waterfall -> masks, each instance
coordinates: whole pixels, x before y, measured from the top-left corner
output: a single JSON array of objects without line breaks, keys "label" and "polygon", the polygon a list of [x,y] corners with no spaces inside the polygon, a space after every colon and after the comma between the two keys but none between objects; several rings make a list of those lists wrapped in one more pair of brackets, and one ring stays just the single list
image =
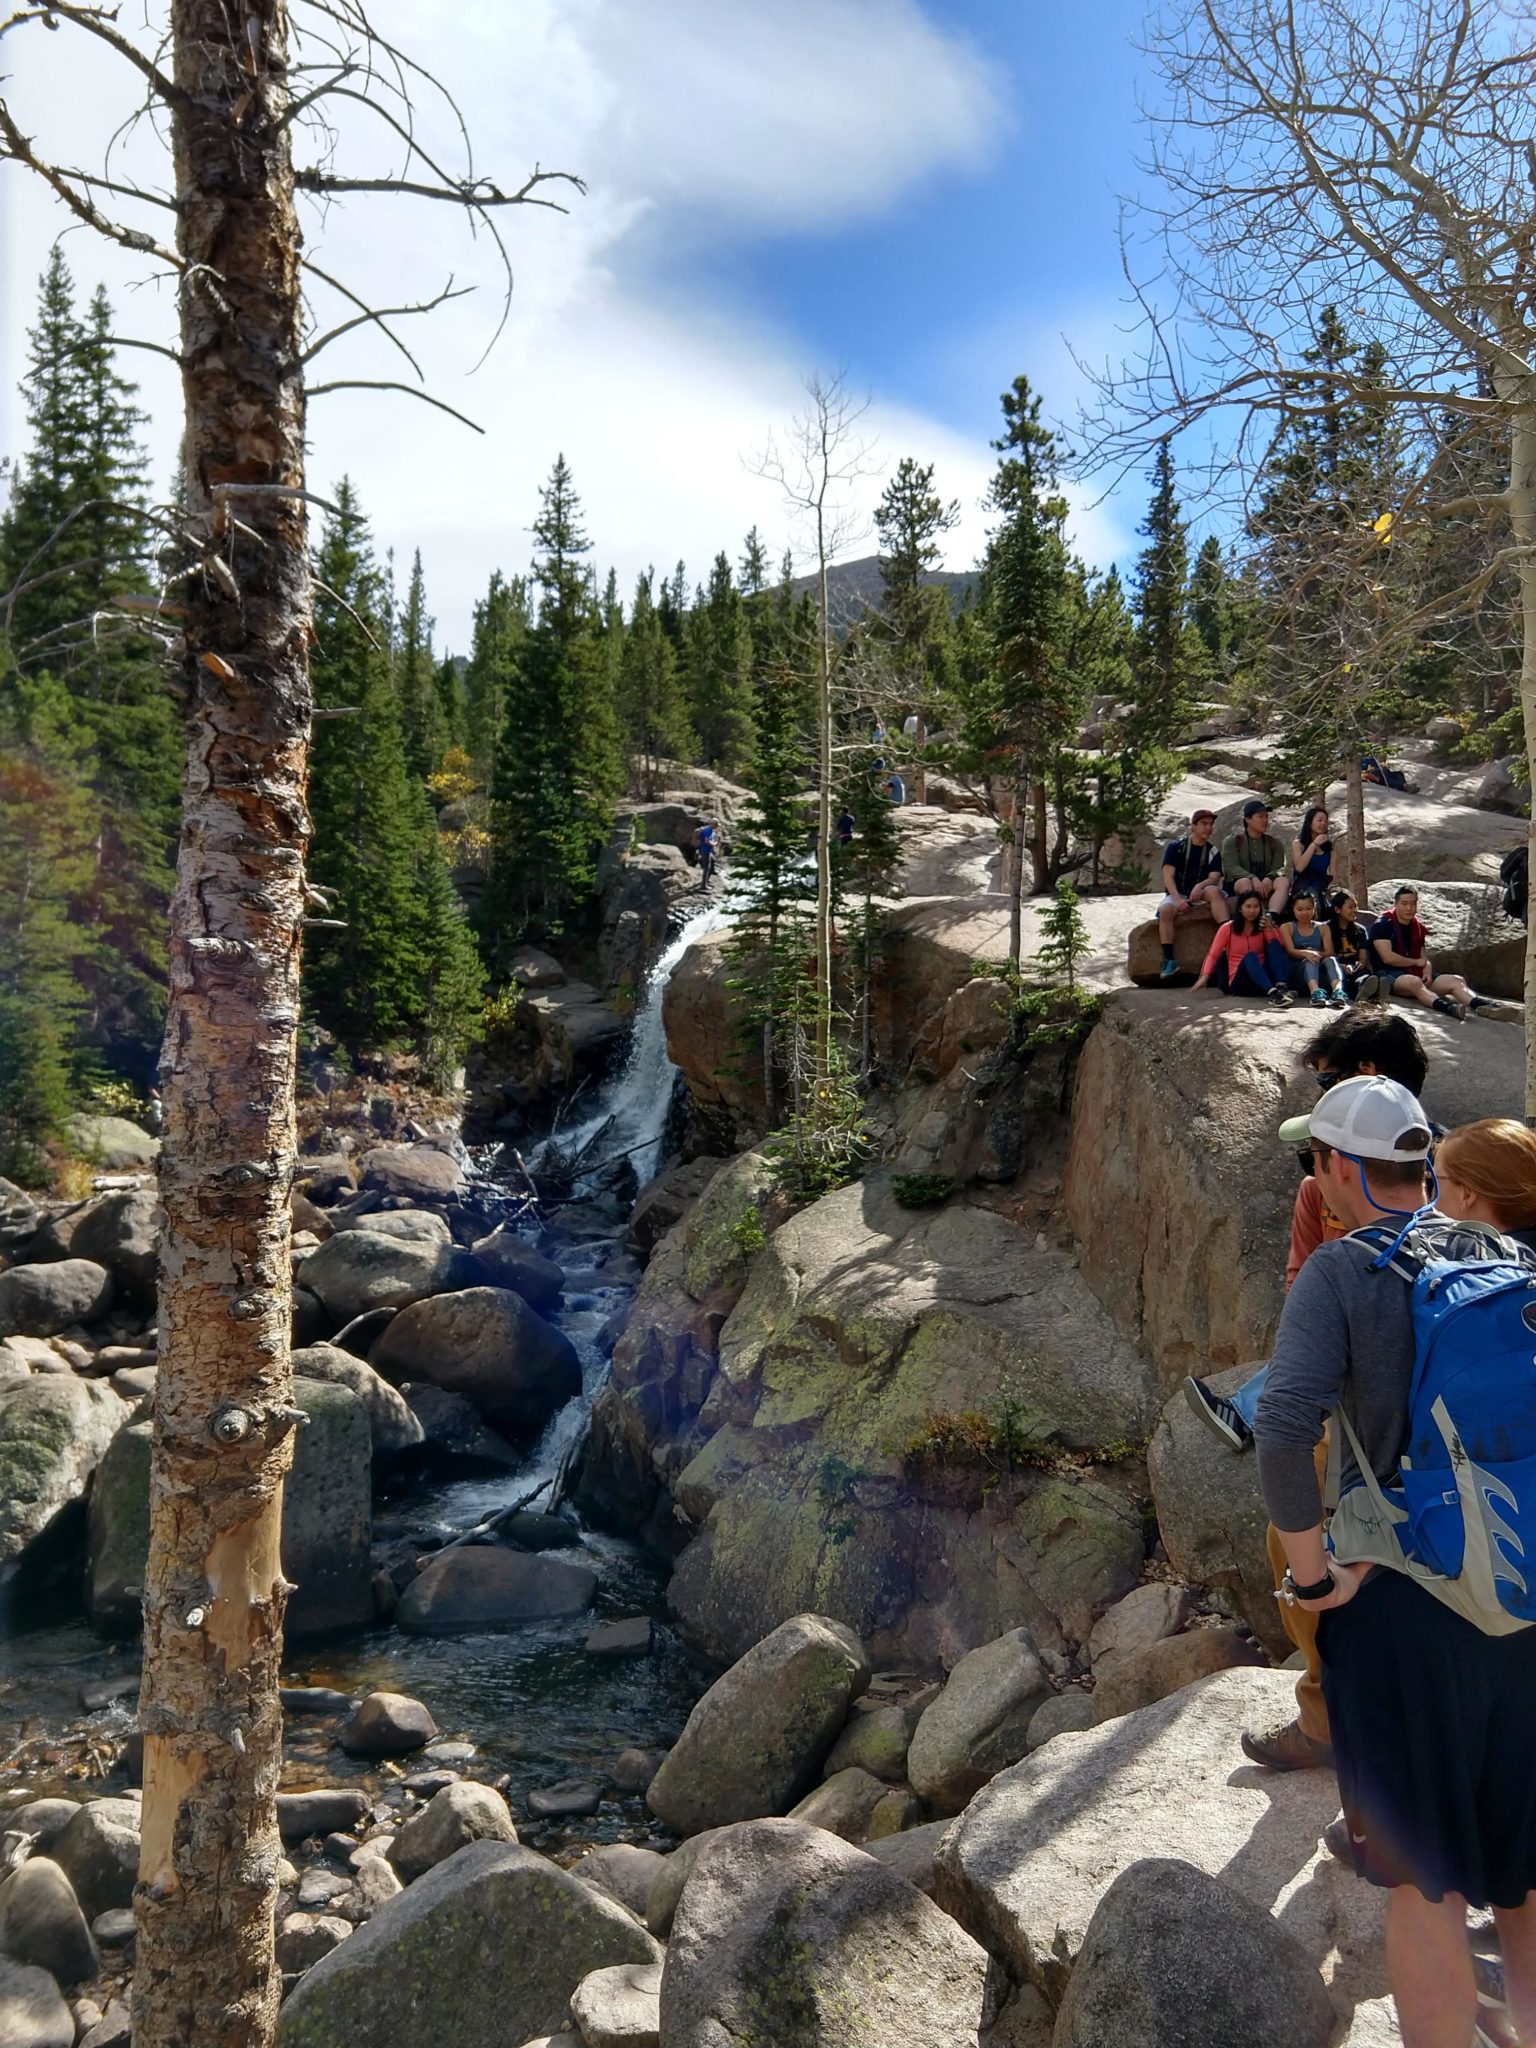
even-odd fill
[{"label": "waterfall", "polygon": [[608,1127],[593,1160],[594,1166],[629,1155],[641,1186],[656,1174],[677,1071],[668,1054],[662,1016],[664,991],[679,961],[695,941],[727,926],[731,920],[722,906],[713,902],[693,913],[651,969],[635,1018],[629,1050],[622,1069],[603,1085],[593,1106],[579,1124],[560,1131],[554,1141],[562,1153],[572,1156],[607,1123]]}]

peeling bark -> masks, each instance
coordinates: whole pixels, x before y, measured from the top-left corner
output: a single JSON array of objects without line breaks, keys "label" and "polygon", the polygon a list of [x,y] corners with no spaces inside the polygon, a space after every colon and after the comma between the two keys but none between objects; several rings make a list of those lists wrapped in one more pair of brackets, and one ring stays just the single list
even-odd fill
[{"label": "peeling bark", "polygon": [[279,1993],[271,1927],[279,1852],[274,1803],[282,1752],[278,1677],[286,1588],[279,1563],[282,1480],[291,1455],[289,1215],[309,725],[309,577],[305,534],[300,249],[287,128],[289,27],[285,0],[173,0],[175,170],[183,273],[180,316],[185,406],[184,515],[206,564],[186,581],[186,698],[190,706],[182,833],[171,917],[170,1004],[161,1066],[166,1122],[159,1184],[167,1220],[160,1276],[160,1366],[155,1413],[141,1718],[146,1748],[133,2038],[141,2048],[260,2048],[272,2038]]}]

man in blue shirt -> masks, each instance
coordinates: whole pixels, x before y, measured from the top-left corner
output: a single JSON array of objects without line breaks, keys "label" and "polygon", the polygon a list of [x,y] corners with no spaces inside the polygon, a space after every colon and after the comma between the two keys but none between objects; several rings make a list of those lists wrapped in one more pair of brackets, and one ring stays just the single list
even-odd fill
[{"label": "man in blue shirt", "polygon": [[1207,808],[1194,812],[1187,837],[1170,842],[1164,849],[1162,866],[1165,894],[1157,916],[1162,949],[1161,981],[1172,980],[1178,973],[1174,944],[1175,921],[1181,912],[1203,905],[1218,925],[1226,916],[1220,852],[1211,843],[1216,814]]}]

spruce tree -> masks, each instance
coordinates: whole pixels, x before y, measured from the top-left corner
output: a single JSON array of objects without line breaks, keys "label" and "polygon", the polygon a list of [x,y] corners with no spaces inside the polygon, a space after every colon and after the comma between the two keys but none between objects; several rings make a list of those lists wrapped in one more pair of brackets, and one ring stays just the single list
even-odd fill
[{"label": "spruce tree", "polygon": [[653,569],[639,576],[620,658],[619,711],[627,751],[634,766],[634,779],[643,794],[653,798],[656,794],[661,760],[688,760],[696,744],[688,720],[686,702],[673,643],[663,624],[653,598]]},{"label": "spruce tree", "polygon": [[526,637],[509,682],[492,790],[490,880],[482,910],[483,934],[490,958],[499,962],[528,932],[547,934],[560,930],[572,913],[589,907],[597,860],[623,780],[622,751],[598,612],[583,558],[590,550],[569,468],[561,455],[541,496],[533,577],[538,594],[538,620]]},{"label": "spruce tree", "polygon": [[1133,582],[1133,600],[1138,627],[1134,656],[1137,740],[1165,745],[1176,745],[1187,723],[1204,662],[1200,637],[1190,617],[1188,532],[1177,496],[1175,467],[1170,442],[1160,442],[1151,477],[1153,496],[1140,532],[1148,544],[1139,557]]},{"label": "spruce tree", "polygon": [[528,587],[522,578],[505,579],[499,570],[492,572],[485,598],[475,606],[470,654],[463,678],[463,738],[478,778],[489,788],[506,716],[507,705],[531,625]]},{"label": "spruce tree", "polygon": [[413,778],[424,785],[439,766],[447,743],[432,651],[433,620],[427,615],[423,569],[419,548],[414,555],[405,608],[400,616],[395,663],[397,693],[408,768]]},{"label": "spruce tree", "polygon": [[0,1175],[31,1185],[46,1180],[48,1142],[60,1137],[80,1068],[87,1007],[81,967],[96,947],[95,937],[74,915],[93,875],[92,832],[99,810],[88,783],[92,766],[80,724],[66,692],[49,678],[21,679],[0,660]]},{"label": "spruce tree", "polygon": [[992,745],[1011,757],[1014,787],[1014,879],[1009,958],[1017,968],[1022,924],[1020,899],[1025,844],[1030,846],[1037,890],[1048,886],[1049,872],[1047,802],[1059,752],[1073,738],[1081,706],[1080,681],[1060,659],[1072,569],[1063,531],[1067,508],[1057,480],[1063,453],[1054,434],[1041,422],[1041,402],[1022,375],[1003,396],[1004,432],[994,444],[1001,454],[989,501],[999,520],[989,542],[983,578],[983,599],[993,644],[993,670],[980,711]]},{"label": "spruce tree", "polygon": [[738,778],[750,756],[753,730],[752,637],[742,594],[736,588],[728,557],[722,552],[716,556],[708,584],[689,618],[688,675],[693,727],[704,764],[729,777]]},{"label": "spruce tree", "polygon": [[433,679],[437,728],[441,735],[443,755],[452,749],[467,752],[465,703],[463,679],[459,658],[446,654],[435,669]]}]

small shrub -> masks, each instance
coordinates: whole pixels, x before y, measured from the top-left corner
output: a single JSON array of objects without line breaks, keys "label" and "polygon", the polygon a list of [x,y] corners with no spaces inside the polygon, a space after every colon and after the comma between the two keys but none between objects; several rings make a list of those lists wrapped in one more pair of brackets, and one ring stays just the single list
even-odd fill
[{"label": "small shrub", "polygon": [[727,1234],[734,1245],[749,1256],[763,1249],[767,1243],[767,1236],[759,1210],[754,1205],[748,1204],[728,1228]]},{"label": "small shrub", "polygon": [[93,1194],[96,1168],[89,1160],[70,1157],[57,1166],[54,1175],[55,1192],[62,1198],[71,1201],[85,1200]]},{"label": "small shrub", "polygon": [[823,1460],[816,1482],[815,1495],[824,1518],[825,1533],[830,1542],[840,1545],[856,1535],[858,1507],[854,1489],[871,1476],[866,1469],[850,1465],[835,1455]]},{"label": "small shrub", "polygon": [[899,1206],[914,1210],[940,1206],[956,1192],[958,1183],[951,1176],[936,1174],[911,1173],[894,1175],[892,1181],[892,1192]]}]

